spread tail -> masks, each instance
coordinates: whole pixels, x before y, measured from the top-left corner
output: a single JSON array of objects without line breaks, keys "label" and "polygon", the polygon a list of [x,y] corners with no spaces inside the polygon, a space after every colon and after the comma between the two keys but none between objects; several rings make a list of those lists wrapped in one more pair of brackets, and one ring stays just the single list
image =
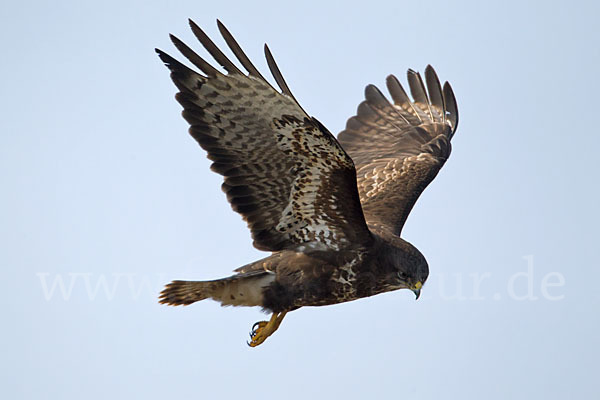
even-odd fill
[{"label": "spread tail", "polygon": [[160,294],[159,299],[160,303],[174,306],[179,305],[188,305],[209,298],[213,299],[220,302],[222,306],[234,305],[235,306],[263,306],[263,289],[275,280],[275,275],[269,272],[263,271],[259,272],[254,272],[244,273],[221,279],[209,281],[181,281],[177,280],[168,284]]}]

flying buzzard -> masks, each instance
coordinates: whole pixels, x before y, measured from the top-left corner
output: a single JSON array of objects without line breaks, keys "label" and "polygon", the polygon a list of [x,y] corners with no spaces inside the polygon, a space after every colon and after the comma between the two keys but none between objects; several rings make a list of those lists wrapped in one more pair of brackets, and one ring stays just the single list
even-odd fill
[{"label": "flying buzzard", "polygon": [[256,249],[272,252],[270,256],[238,268],[233,276],[211,281],[173,281],[160,293],[160,303],[185,306],[210,297],[225,306],[259,306],[272,313],[271,320],[258,322],[252,328],[250,346],[258,346],[278,328],[286,313],[304,306],[319,306],[340,303],[399,289],[411,289],[418,298],[429,273],[426,259],[414,246],[400,238],[401,230],[417,198],[438,173],[450,154],[450,141],[457,127],[458,115],[454,94],[448,82],[442,88],[432,66],[425,69],[425,85],[419,73],[408,70],[411,101],[395,76],[389,75],[387,84],[393,104],[373,85],[367,86],[364,100],[337,139],[318,120],[306,113],[292,94],[266,45],[264,49],[268,65],[280,91],[272,87],[251,62],[226,28],[217,20],[222,36],[247,73],[232,63],[194,22],[189,21],[194,35],[228,74],[221,73],[172,34],[171,39],[175,46],[200,72],[189,68],[161,50],[155,50],[171,72],[171,78],[179,90],[175,98],[183,107],[183,116],[191,125],[189,132],[213,161],[211,169],[224,176],[223,190],[232,206],[247,221]]}]

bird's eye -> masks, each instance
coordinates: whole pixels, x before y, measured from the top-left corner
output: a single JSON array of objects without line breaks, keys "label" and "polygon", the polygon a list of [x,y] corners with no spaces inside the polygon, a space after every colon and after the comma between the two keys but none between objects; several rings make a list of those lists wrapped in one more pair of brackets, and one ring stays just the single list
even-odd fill
[{"label": "bird's eye", "polygon": [[406,273],[402,272],[398,272],[397,274],[399,278],[399,279],[404,280],[406,280],[407,276]]}]

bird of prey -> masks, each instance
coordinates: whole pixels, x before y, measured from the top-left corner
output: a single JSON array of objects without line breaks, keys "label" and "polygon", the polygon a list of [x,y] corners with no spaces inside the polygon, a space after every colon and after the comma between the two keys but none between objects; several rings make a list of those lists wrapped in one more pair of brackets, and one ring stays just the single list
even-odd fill
[{"label": "bird of prey", "polygon": [[266,45],[264,49],[269,68],[279,88],[272,87],[252,63],[224,25],[217,21],[219,32],[246,72],[237,67],[191,19],[191,29],[197,39],[226,72],[219,71],[172,34],[173,44],[197,70],[192,69],[160,50],[155,50],[171,72],[171,77],[178,90],[176,98],[183,108],[183,116],[190,124],[189,132],[213,161],[211,169],[224,177],[223,189],[232,207],[248,223],[256,249],[272,252],[269,256],[236,269],[232,276],[210,281],[172,281],[160,294],[160,302],[169,305],[188,305],[210,297],[225,306],[257,306],[272,314],[270,320],[257,322],[251,329],[249,346],[258,346],[277,330],[286,314],[301,307],[330,305],[400,289],[411,289],[418,298],[429,273],[428,264],[419,250],[400,237],[403,226],[417,199],[445,163],[451,151],[450,141],[458,124],[457,104],[450,85],[446,82],[442,87],[432,67],[427,65],[423,79],[419,73],[409,69],[407,74],[412,100],[394,75],[387,76],[387,85],[392,103],[372,84],[366,87],[364,100],[337,139],[321,123],[302,108],[291,92]]}]

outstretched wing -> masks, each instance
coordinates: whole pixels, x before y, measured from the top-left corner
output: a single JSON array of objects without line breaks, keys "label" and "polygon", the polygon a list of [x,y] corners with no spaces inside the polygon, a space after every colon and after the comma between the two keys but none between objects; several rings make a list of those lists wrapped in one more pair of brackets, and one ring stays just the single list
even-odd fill
[{"label": "outstretched wing", "polygon": [[247,222],[253,237],[255,247],[262,250],[303,249],[336,250],[367,242],[371,237],[363,215],[358,194],[354,164],[331,133],[315,119],[308,116],[294,98],[266,46],[265,51],[269,67],[282,92],[273,88],[256,69],[224,26],[218,21],[218,27],[227,44],[249,74],[243,73],[228,59],[196,24],[190,21],[192,31],[204,47],[228,73],[222,74],[173,35],[171,39],[180,52],[203,73],[194,71],[160,50],[155,50],[171,71],[171,77],[180,92],[175,97],[183,107],[183,116],[191,125],[189,132],[207,152],[213,163],[210,169],[224,176],[223,190],[232,206]]},{"label": "outstretched wing", "polygon": [[408,71],[408,81],[413,100],[409,98],[395,76],[391,75],[387,78],[387,86],[394,102],[392,105],[374,85],[368,85],[365,91],[366,100],[359,105],[357,115],[349,119],[345,130],[338,135],[338,140],[356,164],[360,197],[365,217],[370,227],[383,229],[399,235],[411,209],[422,192],[437,174],[451,153],[450,141],[457,127],[458,113],[455,98],[450,85],[446,82],[442,88],[433,67],[427,66],[425,73],[427,91],[420,75],[412,70]]}]

